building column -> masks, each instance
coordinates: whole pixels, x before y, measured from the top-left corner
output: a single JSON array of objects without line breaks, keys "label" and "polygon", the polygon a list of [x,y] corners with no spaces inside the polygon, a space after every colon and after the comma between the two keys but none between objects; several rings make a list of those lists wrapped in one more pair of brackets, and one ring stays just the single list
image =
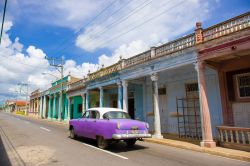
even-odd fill
[{"label": "building column", "polygon": [[127,90],[128,84],[127,80],[123,80],[122,82],[123,90],[123,110],[127,112],[128,112],[128,101]]},{"label": "building column", "polygon": [[68,101],[68,113],[67,117],[68,115],[67,119],[70,120],[70,115],[71,109],[70,111],[71,107],[71,100],[70,96],[67,97]]},{"label": "building column", "polygon": [[32,115],[33,115],[35,107],[35,103],[33,98],[32,100]]},{"label": "building column", "polygon": [[38,117],[39,115],[38,116],[39,112],[39,108],[40,106],[39,101],[40,103],[39,98],[36,98],[36,113]]},{"label": "building column", "polygon": [[157,73],[153,73],[151,76],[151,78],[153,85],[153,98],[154,114],[154,133],[152,137],[155,138],[163,138],[162,134],[161,133],[161,129],[160,116],[159,107],[158,90],[158,75]]},{"label": "building column", "polygon": [[61,91],[59,95],[58,109],[58,120],[61,121],[62,117],[62,113],[63,107],[62,106],[63,102],[62,101],[63,94]]},{"label": "building column", "polygon": [[198,80],[199,88],[200,107],[201,114],[201,118],[202,126],[201,125],[202,131],[202,140],[200,144],[203,147],[216,147],[216,145],[214,141],[213,141],[211,125],[210,113],[208,103],[206,91],[206,87],[205,72],[205,66],[204,62],[198,62],[196,67]]},{"label": "building column", "polygon": [[52,103],[52,97],[53,96],[49,95],[49,99],[48,112],[48,119],[51,119],[52,109],[51,107]]},{"label": "building column", "polygon": [[100,102],[99,107],[104,107],[104,101],[103,103],[104,96],[104,92],[103,87],[99,87],[100,93],[99,102],[99,104]]},{"label": "building column", "polygon": [[39,114],[40,118],[42,118],[43,112],[43,97],[41,95],[40,99],[39,110]]},{"label": "building column", "polygon": [[47,101],[46,94],[43,98],[43,113],[42,117],[45,118],[46,118],[46,110],[47,106],[46,108],[47,104]]},{"label": "building column", "polygon": [[86,109],[85,105],[86,99],[85,93],[81,95],[82,97],[82,113],[83,113],[86,111],[85,107]]},{"label": "building column", "polygon": [[30,108],[29,112],[32,112],[33,106],[32,99],[30,99]]},{"label": "building column", "polygon": [[89,101],[90,97],[89,90],[87,90],[86,95],[86,110],[89,109],[90,105]]},{"label": "building column", "polygon": [[56,104],[57,96],[58,95],[54,94],[53,103],[52,116],[52,118],[56,118]]},{"label": "building column", "polygon": [[118,108],[122,109],[123,108],[122,105],[123,101],[122,100],[122,85],[120,81],[117,83],[118,87]]}]

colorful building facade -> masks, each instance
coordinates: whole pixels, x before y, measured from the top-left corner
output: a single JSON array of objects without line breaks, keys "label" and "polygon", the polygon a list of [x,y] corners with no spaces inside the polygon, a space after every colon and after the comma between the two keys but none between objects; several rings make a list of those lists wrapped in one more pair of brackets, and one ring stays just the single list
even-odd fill
[{"label": "colorful building facade", "polygon": [[244,14],[213,26],[206,29],[202,28],[201,23],[196,23],[196,28],[194,33],[156,47],[127,59],[121,59],[113,65],[99,70],[93,73],[88,74],[87,78],[75,81],[65,81],[64,90],[64,95],[60,95],[60,83],[55,82],[50,89],[45,92],[44,96],[47,96],[43,103],[48,103],[45,109],[40,109],[44,118],[68,120],[74,118],[79,118],[86,109],[94,107],[113,107],[120,108],[128,112],[133,119],[137,119],[145,121],[150,124],[150,130],[155,138],[163,138],[163,134],[170,134],[191,139],[200,140],[200,145],[206,147],[215,147],[217,142],[224,146],[239,145],[245,147],[249,142],[250,119],[249,106],[250,100],[250,58],[250,12]]},{"label": "colorful building facade", "polygon": [[39,117],[44,119],[45,118],[51,120],[63,121],[67,121],[69,119],[68,116],[69,116],[68,109],[68,101],[66,92],[68,85],[69,84],[77,81],[80,79],[70,76],[72,75],[67,75],[69,76],[66,76],[62,79],[60,79],[52,83],[50,88],[49,89],[42,92],[39,92],[39,96],[38,94],[34,100],[32,96],[31,95],[31,99],[35,101],[34,104],[36,109],[34,109],[39,111],[35,114]]}]

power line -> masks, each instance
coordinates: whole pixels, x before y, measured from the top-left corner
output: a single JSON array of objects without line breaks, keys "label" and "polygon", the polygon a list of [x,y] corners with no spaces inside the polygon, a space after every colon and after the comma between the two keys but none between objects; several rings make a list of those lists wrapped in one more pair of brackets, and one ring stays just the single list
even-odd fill
[{"label": "power line", "polygon": [[[99,31],[98,33],[94,34],[94,36],[97,36],[108,31],[112,29],[112,25],[117,24],[114,27],[117,25],[118,25],[126,20],[130,17],[132,16],[144,8],[148,5],[153,2],[153,0],[147,1],[149,0],[145,1],[133,9],[129,14],[130,15],[124,15],[126,16],[117,19],[113,22],[112,23],[107,25],[108,26],[105,26],[103,31]],[[69,48],[73,47],[71,46],[73,45],[69,46],[69,45],[65,47],[59,51],[60,54],[60,52],[62,53]],[[97,37],[95,37],[91,39],[90,38],[90,42],[92,41]],[[130,0],[129,4],[131,2]],[[125,6],[121,7],[124,8],[124,7]],[[111,17],[113,15],[112,13]],[[128,6],[128,3],[127,4]]]},{"label": "power line", "polygon": [[187,2],[184,0],[179,3],[170,8],[169,8],[158,14],[153,16],[154,17],[151,17],[145,21],[140,24],[139,24],[128,30],[123,32],[124,33],[121,33],[112,38],[108,40],[103,40],[103,42],[101,44],[97,45],[98,47],[101,46],[106,43],[109,42],[113,41],[113,40],[118,38],[138,28],[154,19],[170,11],[176,7],[177,7],[183,3]]},{"label": "power line", "polygon": [[107,10],[118,0],[115,0],[113,1],[107,5],[104,9],[103,8],[99,14],[98,14],[92,19],[83,26],[78,29],[74,34],[74,35],[69,36],[69,37],[62,41],[57,48],[59,48],[59,47],[64,45],[67,40],[69,40],[67,41],[71,40],[74,36],[75,35],[81,32],[84,28],[93,22]]},{"label": "power line", "polygon": [[4,23],[6,10],[7,4],[7,0],[5,0],[4,10],[3,15],[1,29],[0,40],[0,44],[1,46],[2,35]]},{"label": "power line", "polygon": [[[104,30],[98,33],[94,34],[94,36],[98,36],[99,35],[108,32],[106,31],[110,31],[113,28],[126,20],[130,17],[137,13],[141,10],[147,6],[154,1],[152,0],[150,1],[146,4],[143,4],[148,1],[146,1],[143,3],[139,5],[134,9],[132,11],[129,15],[126,16],[116,20],[116,21],[104,27]],[[95,39],[97,38],[94,38],[96,37],[92,38],[93,39],[88,42],[90,42],[94,40]],[[114,25],[113,27],[111,26]],[[142,5],[144,6],[141,6]],[[138,8],[139,7],[141,8]],[[136,10],[137,9],[139,10]]]}]

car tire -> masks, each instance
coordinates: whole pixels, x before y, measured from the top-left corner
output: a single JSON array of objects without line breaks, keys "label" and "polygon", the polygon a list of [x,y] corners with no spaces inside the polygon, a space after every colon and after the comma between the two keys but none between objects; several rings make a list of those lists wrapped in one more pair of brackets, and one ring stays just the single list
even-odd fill
[{"label": "car tire", "polygon": [[77,136],[76,135],[74,131],[74,130],[73,126],[70,130],[70,138],[72,139],[76,139]]},{"label": "car tire", "polygon": [[128,147],[130,147],[134,146],[137,140],[135,139],[129,139],[124,141],[126,142],[126,143]]},{"label": "car tire", "polygon": [[108,144],[107,140],[103,139],[105,138],[101,136],[97,136],[97,144],[98,148],[103,149],[107,148]]}]

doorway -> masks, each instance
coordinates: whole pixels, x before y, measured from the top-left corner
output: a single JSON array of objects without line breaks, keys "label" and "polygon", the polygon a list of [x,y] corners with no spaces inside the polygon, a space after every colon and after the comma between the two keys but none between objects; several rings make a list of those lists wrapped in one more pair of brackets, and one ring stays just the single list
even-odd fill
[{"label": "doorway", "polygon": [[197,139],[201,139],[202,134],[201,131],[201,125],[199,99],[199,95],[198,82],[193,82],[195,83],[191,83],[185,84],[186,98],[178,98],[176,99],[177,107],[178,123],[178,127],[179,137],[183,137]]},{"label": "doorway", "polygon": [[161,126],[161,130],[163,133],[167,133],[167,125],[168,127],[167,123],[168,125],[167,118],[167,101],[166,88],[160,88],[158,89],[159,99],[159,104],[160,118]]},{"label": "doorway", "polygon": [[129,92],[128,95],[128,112],[131,118],[134,119],[135,119],[135,105],[134,92]]},{"label": "doorway", "polygon": [[130,98],[129,100],[128,98],[128,112],[131,118],[134,119],[135,119],[134,110],[135,112],[134,103],[134,98]]}]

